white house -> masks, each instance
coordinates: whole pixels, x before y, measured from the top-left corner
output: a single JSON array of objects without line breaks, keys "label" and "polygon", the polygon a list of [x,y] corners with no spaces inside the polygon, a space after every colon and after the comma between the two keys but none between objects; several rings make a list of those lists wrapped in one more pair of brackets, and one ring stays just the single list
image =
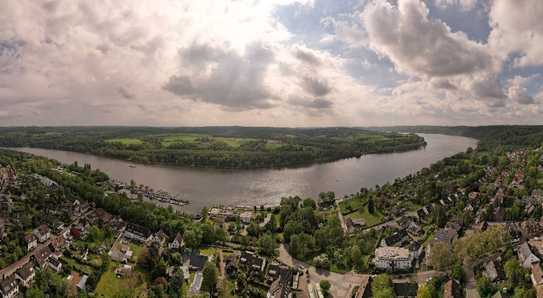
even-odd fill
[{"label": "white house", "polygon": [[413,257],[409,250],[405,248],[397,247],[378,247],[375,251],[375,257],[373,261],[376,268],[384,270],[406,270],[411,268],[413,261]]},{"label": "white house", "polygon": [[184,240],[181,234],[179,233],[177,233],[175,239],[169,244],[169,248],[172,249],[178,249],[184,245]]}]

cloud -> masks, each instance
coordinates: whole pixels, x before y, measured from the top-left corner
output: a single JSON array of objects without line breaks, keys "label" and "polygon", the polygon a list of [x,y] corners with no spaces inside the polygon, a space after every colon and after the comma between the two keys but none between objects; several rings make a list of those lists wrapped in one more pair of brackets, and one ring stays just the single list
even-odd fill
[{"label": "cloud", "polygon": [[314,99],[302,98],[292,98],[288,100],[288,103],[294,106],[304,107],[307,108],[320,110],[332,108],[333,104],[333,102],[329,100],[321,98]]},{"label": "cloud", "polygon": [[428,9],[422,0],[400,0],[396,7],[386,1],[374,1],[368,4],[362,14],[362,19],[368,32],[370,47],[391,60],[401,71],[413,74],[433,77],[437,76],[442,77],[468,74],[488,69],[492,62],[492,57],[485,50],[484,46],[468,39],[465,34],[458,32],[452,32],[446,24],[438,20],[430,19]]},{"label": "cloud", "polygon": [[493,0],[489,14],[492,30],[489,39],[489,45],[505,58],[514,52],[521,53],[520,58],[516,59],[515,66],[520,67],[543,65],[543,33],[543,22],[541,22],[543,15],[543,2],[539,0],[524,0],[520,1],[498,0]]},{"label": "cloud", "polygon": [[538,79],[539,75],[535,75],[537,76],[527,77],[516,76],[508,81],[508,86],[508,90],[507,90],[509,98],[522,105],[531,105],[536,103],[535,99],[528,92],[527,86],[531,80]]},{"label": "cloud", "polygon": [[308,76],[304,76],[301,80],[301,85],[303,89],[312,95],[319,97],[322,96],[329,94],[332,90],[332,89],[329,85],[328,81],[325,79],[314,77]]},{"label": "cloud", "polygon": [[189,47],[180,50],[181,65],[189,69],[189,72],[182,72],[171,77],[163,88],[174,94],[194,100],[215,104],[228,108],[239,110],[245,110],[259,108],[268,108],[273,105],[272,101],[273,95],[264,81],[267,69],[274,60],[274,53],[261,44],[257,43],[247,46],[244,55],[240,55],[236,51],[206,44],[202,45],[195,44]]},{"label": "cloud", "polygon": [[316,55],[309,51],[302,49],[298,48],[295,52],[295,57],[299,59],[299,60],[312,66],[318,66],[322,65],[320,60]]},{"label": "cloud", "polygon": [[452,8],[460,8],[464,10],[468,11],[474,8],[477,3],[477,0],[434,0],[437,7],[441,8],[442,9],[454,7]]}]

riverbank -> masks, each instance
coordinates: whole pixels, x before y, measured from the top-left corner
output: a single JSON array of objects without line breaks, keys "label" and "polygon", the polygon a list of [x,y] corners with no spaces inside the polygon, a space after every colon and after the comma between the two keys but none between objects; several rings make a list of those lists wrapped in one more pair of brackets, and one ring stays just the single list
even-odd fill
[{"label": "riverbank", "polygon": [[183,168],[162,166],[139,165],[135,168],[130,167],[131,163],[118,160],[85,154],[63,151],[29,148],[17,148],[17,150],[47,157],[68,164],[75,162],[82,164],[90,164],[93,168],[102,170],[113,178],[127,183],[133,180],[137,183],[147,185],[155,189],[161,189],[174,194],[180,194],[184,200],[190,201],[190,205],[175,208],[184,212],[197,213],[204,207],[223,205],[228,206],[243,206],[278,205],[282,196],[297,195],[304,197],[316,197],[320,192],[334,191],[338,198],[355,193],[362,187],[370,187],[392,181],[397,178],[411,174],[444,158],[477,146],[477,140],[463,137],[428,134],[422,134],[428,143],[425,148],[407,152],[369,155],[301,168],[273,170],[218,170]]}]

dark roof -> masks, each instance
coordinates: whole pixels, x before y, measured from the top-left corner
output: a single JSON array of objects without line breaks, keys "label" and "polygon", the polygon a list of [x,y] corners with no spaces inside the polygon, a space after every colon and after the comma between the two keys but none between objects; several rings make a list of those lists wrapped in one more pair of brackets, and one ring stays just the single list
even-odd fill
[{"label": "dark roof", "polygon": [[384,239],[387,246],[391,246],[399,242],[405,237],[407,236],[407,232],[404,230],[400,230],[387,237]]},{"label": "dark roof", "polygon": [[34,259],[40,267],[41,266],[46,262],[46,261],[52,253],[48,245],[36,251],[33,255]]},{"label": "dark roof", "polygon": [[254,253],[243,251],[242,250],[240,258],[241,262],[249,266],[261,268],[265,260]]},{"label": "dark roof", "polygon": [[0,281],[0,289],[2,292],[3,293],[8,293],[10,292],[18,286],[17,282],[14,275],[11,275]]},{"label": "dark roof", "polygon": [[129,223],[126,228],[126,231],[143,237],[144,238],[148,238],[151,234],[150,230],[145,227],[136,224],[130,223]]},{"label": "dark roof", "polygon": [[49,257],[48,260],[49,263],[55,267],[57,267],[62,264],[56,259],[52,257]]},{"label": "dark roof", "polygon": [[191,254],[190,257],[189,261],[190,263],[190,267],[195,268],[193,269],[199,270],[203,269],[204,266],[208,259],[208,257],[206,256],[201,255],[197,254]]},{"label": "dark roof", "polygon": [[34,273],[34,268],[31,262],[28,262],[16,271],[16,273],[21,279],[26,280]]}]

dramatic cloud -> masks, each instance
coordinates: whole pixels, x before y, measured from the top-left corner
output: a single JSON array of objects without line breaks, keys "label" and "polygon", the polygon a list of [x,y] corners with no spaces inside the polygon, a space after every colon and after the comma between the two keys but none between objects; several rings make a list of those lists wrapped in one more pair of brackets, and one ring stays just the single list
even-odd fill
[{"label": "dramatic cloud", "polygon": [[244,56],[235,51],[206,45],[194,45],[180,51],[181,65],[189,69],[187,73],[172,76],[163,88],[177,95],[186,97],[193,100],[198,100],[220,105],[228,108],[239,109],[266,108],[272,106],[272,95],[264,82],[266,71],[274,59],[274,52],[260,44],[251,44],[245,50]]},{"label": "dramatic cloud", "polygon": [[540,121],[543,110],[543,87],[540,82],[543,74],[543,3],[539,0],[429,0],[390,0],[346,1],[316,0],[238,1],[104,0],[90,2],[83,0],[0,0],[0,125],[136,124],[141,125],[218,125],[225,124],[298,126],[355,125],[532,123]]},{"label": "dramatic cloud", "polygon": [[493,0],[490,13],[491,24],[493,28],[489,38],[489,44],[503,55],[504,59],[508,55],[514,52],[520,53],[520,57],[515,60],[515,66],[530,66],[543,65],[543,25],[542,19],[543,15],[543,2],[539,0],[523,0],[519,1],[499,0]]},{"label": "dramatic cloud", "polygon": [[390,58],[399,70],[420,75],[435,76],[450,76],[476,72],[487,69],[493,60],[481,44],[469,40],[466,35],[459,32],[453,33],[446,24],[438,20],[430,20],[429,12],[424,2],[417,0],[404,0],[399,2],[397,7],[386,1],[374,1],[367,6],[362,15],[363,20],[369,35],[370,46],[378,52]]}]

